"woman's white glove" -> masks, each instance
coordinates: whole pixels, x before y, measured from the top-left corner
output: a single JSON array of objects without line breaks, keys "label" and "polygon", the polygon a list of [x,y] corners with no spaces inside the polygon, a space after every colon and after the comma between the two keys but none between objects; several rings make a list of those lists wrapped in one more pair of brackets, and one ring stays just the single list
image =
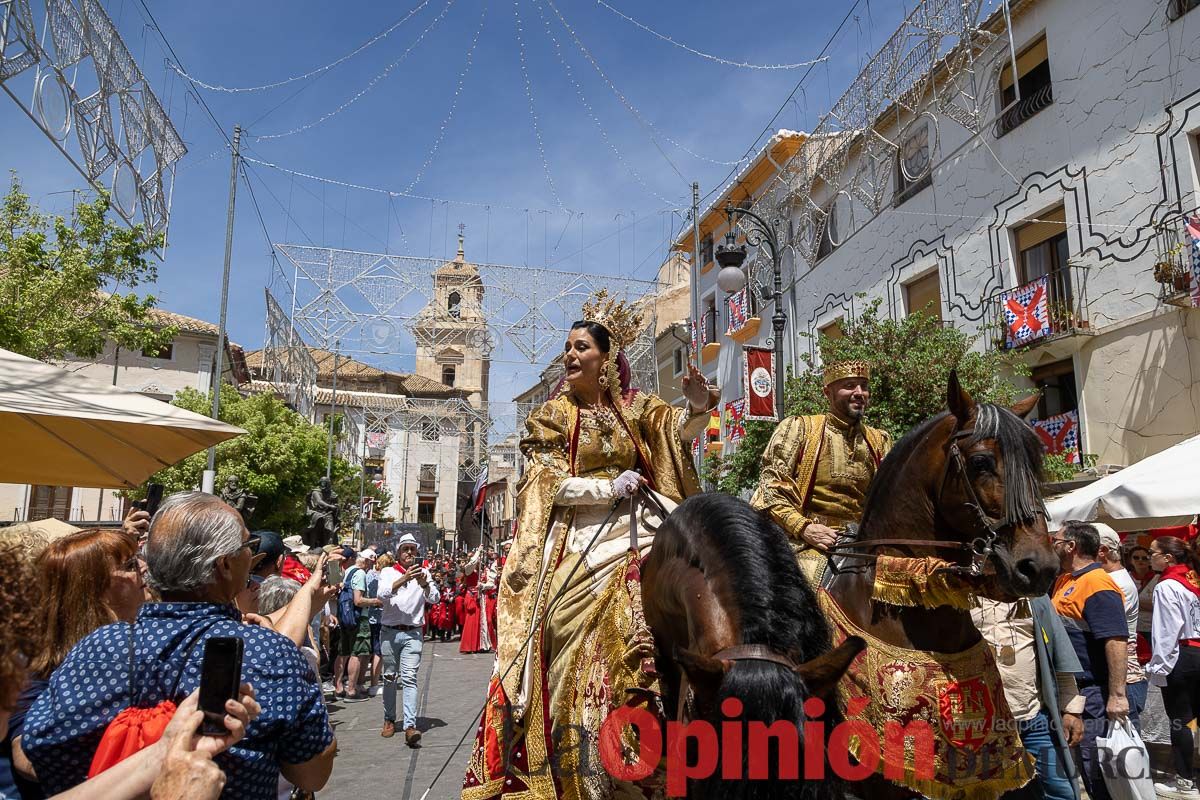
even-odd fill
[{"label": "woman's white glove", "polygon": [[631,470],[627,470],[612,480],[612,489],[614,498],[626,498],[630,497],[636,493],[642,481],[642,476],[638,472]]}]

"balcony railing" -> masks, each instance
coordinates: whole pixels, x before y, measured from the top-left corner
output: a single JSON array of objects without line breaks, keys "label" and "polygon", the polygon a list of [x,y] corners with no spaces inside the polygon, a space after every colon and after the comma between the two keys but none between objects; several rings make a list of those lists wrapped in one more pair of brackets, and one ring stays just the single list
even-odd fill
[{"label": "balcony railing", "polygon": [[1087,266],[1069,265],[1020,286],[994,294],[986,305],[985,328],[990,338],[990,345],[996,349],[1011,349],[1039,344],[1047,340],[1090,330],[1090,323],[1086,287]]},{"label": "balcony railing", "polygon": [[1157,258],[1154,268],[1154,278],[1158,285],[1161,302],[1186,307],[1193,306],[1193,294],[1200,294],[1200,288],[1195,285],[1197,278],[1196,260],[1200,260],[1200,245],[1197,241],[1196,235],[1200,235],[1200,207],[1172,217],[1159,224],[1155,233],[1155,243]]},{"label": "balcony railing", "polygon": [[1014,106],[997,119],[995,134],[997,138],[1002,137],[1053,103],[1053,83],[1047,83],[1023,98]]}]

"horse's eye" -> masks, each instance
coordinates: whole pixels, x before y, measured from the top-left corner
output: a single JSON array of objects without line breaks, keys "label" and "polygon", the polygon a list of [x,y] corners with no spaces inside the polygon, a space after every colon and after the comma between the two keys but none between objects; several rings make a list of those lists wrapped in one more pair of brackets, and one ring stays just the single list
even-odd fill
[{"label": "horse's eye", "polygon": [[973,472],[995,472],[995,461],[993,456],[989,454],[973,454],[968,461]]}]

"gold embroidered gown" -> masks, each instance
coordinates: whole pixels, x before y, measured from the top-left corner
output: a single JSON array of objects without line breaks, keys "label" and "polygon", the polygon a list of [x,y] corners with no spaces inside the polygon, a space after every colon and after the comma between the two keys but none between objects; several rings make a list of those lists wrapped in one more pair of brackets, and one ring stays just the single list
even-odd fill
[{"label": "gold embroidered gown", "polygon": [[600,727],[611,711],[624,704],[646,705],[658,690],[653,668],[653,639],[642,618],[638,565],[652,543],[652,531],[640,528],[638,554],[629,551],[629,507],[624,504],[603,524],[613,506],[611,479],[628,469],[639,468],[657,492],[676,502],[700,489],[688,448],[684,445],[704,427],[708,412],[694,416],[651,395],[630,393],[617,410],[583,411],[569,395],[552,399],[531,415],[521,447],[529,466],[519,489],[516,536],[500,579],[497,664],[461,793],[464,800],[499,797],[528,798],[595,798],[652,796],[660,791],[655,776],[640,785],[615,781],[601,763],[598,747]]}]

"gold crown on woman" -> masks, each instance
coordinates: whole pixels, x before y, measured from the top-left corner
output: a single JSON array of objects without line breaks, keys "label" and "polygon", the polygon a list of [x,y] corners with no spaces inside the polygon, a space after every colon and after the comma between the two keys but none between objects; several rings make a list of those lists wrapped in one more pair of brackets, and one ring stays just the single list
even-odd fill
[{"label": "gold crown on woman", "polygon": [[826,365],[823,372],[823,385],[828,386],[836,381],[848,378],[859,378],[870,379],[871,368],[868,361],[855,359],[832,362]]},{"label": "gold crown on woman", "polygon": [[636,339],[644,324],[644,315],[636,309],[634,305],[610,296],[607,289],[599,289],[582,305],[582,317],[584,321],[600,324],[609,332],[613,347],[617,351],[622,350]]}]

